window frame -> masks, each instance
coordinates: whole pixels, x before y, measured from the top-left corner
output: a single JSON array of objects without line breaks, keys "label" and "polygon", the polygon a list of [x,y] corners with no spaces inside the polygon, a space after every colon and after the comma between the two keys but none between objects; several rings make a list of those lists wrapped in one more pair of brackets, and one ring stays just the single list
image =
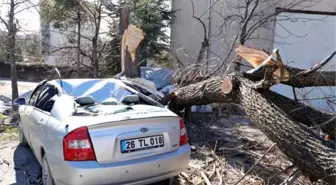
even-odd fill
[{"label": "window frame", "polygon": [[[32,93],[29,98],[28,104],[26,104],[34,107],[35,107],[37,100],[39,97],[42,90],[44,86],[47,82],[46,80],[41,82],[39,83],[41,84],[38,84]],[[34,103],[31,102],[34,95],[36,95],[37,92],[37,96],[35,101],[34,102]]]},{"label": "window frame", "polygon": [[[55,85],[46,83],[46,84],[43,85],[42,90],[41,90],[34,106],[34,108],[35,108],[41,111],[45,112],[50,113],[50,111],[45,110],[38,106],[38,103],[39,105],[41,99],[44,94],[45,93],[49,93],[51,87],[55,92],[56,90],[56,93],[51,96],[50,95],[49,99],[48,96],[45,98],[48,98],[44,103],[44,104],[49,101],[50,101],[50,99],[56,95],[56,96],[60,96],[60,94],[59,90]],[[45,91],[47,92],[44,92],[46,88],[50,88]]]}]

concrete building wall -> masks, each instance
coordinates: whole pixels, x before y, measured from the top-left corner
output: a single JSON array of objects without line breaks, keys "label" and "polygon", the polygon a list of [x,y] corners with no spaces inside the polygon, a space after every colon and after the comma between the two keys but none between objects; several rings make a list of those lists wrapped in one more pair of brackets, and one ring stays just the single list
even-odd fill
[{"label": "concrete building wall", "polygon": [[[311,21],[301,22],[293,22],[289,21],[281,22],[281,26],[278,22],[275,28],[275,33],[280,36],[274,38],[274,48],[278,48],[283,60],[285,64],[298,68],[307,69],[325,58],[336,50],[336,16],[330,16],[314,14],[303,14],[284,12],[283,15],[295,17],[299,16]],[[323,111],[332,112],[336,111],[336,87],[310,87],[308,88],[295,88],[296,96],[299,100],[304,100],[304,102],[313,107]],[[293,99],[294,99],[293,89],[289,86],[280,84],[271,88],[273,90]],[[336,57],[333,57],[321,70],[336,71]],[[289,27],[293,29],[293,34],[292,37],[284,27]],[[288,44],[281,44],[286,43]]]},{"label": "concrete building wall", "polygon": [[[192,18],[193,10],[191,2],[188,0],[172,0],[172,9],[174,10],[181,9],[175,13],[175,17],[176,16],[173,20],[173,24],[171,30],[171,48],[176,51],[181,60],[188,64],[192,62],[196,56],[199,49],[200,49],[203,36],[204,32],[201,23]],[[198,0],[194,2],[194,14],[197,16],[204,12],[205,8],[208,7],[210,1],[206,0]],[[208,13],[202,17],[202,19],[208,28],[208,19],[204,19],[205,17],[209,17]],[[177,63],[173,63],[171,67],[173,68],[177,67]]]},{"label": "concrete building wall", "polygon": [[[194,12],[195,16],[199,16],[203,14],[201,18],[204,22],[207,28],[209,39],[211,44],[207,52],[204,57],[207,61],[209,68],[214,68],[221,64],[227,57],[230,52],[229,50],[235,38],[235,34],[239,31],[242,24],[238,16],[244,16],[244,9],[236,8],[241,6],[244,1],[240,0],[225,0],[227,1],[216,0],[216,3],[210,8],[209,7],[215,0],[194,0]],[[174,18],[171,30],[171,44],[172,50],[176,52],[181,61],[187,66],[189,66],[195,61],[203,39],[204,32],[201,24],[196,20],[192,18],[193,12],[192,5],[190,0],[173,0],[172,7],[175,10],[179,10]],[[309,0],[302,2],[302,0],[260,0],[255,12],[262,12],[261,18],[262,16],[274,14],[277,8],[296,9],[336,12],[335,0]],[[272,51],[274,38],[275,37],[274,32],[276,22],[273,18],[268,21],[267,25],[257,29],[250,37],[250,39],[244,44],[269,51]],[[177,68],[178,66],[176,60],[171,63],[171,68]],[[249,25],[249,26],[259,22],[255,18]],[[234,54],[228,58],[229,62],[234,56]],[[231,15],[236,15],[235,17],[227,18]],[[250,6],[249,12],[251,11],[253,6]],[[204,65],[207,62],[203,61]],[[255,0],[251,2],[254,4]]]},{"label": "concrete building wall", "polygon": [[[57,29],[50,25],[49,28],[49,52],[51,53],[45,56],[45,63],[52,65],[75,65],[76,61],[76,56],[77,48],[69,48],[77,46],[77,36],[76,34],[77,30],[76,25],[67,28],[67,30],[63,30]],[[84,51],[89,51],[92,47],[91,48],[92,42],[87,38],[92,38],[94,35],[94,27],[90,24],[83,24],[81,31],[82,38],[81,39],[81,49]],[[82,63],[90,66],[91,62],[87,57],[82,57]],[[70,47],[67,49],[60,49],[60,48]]]}]

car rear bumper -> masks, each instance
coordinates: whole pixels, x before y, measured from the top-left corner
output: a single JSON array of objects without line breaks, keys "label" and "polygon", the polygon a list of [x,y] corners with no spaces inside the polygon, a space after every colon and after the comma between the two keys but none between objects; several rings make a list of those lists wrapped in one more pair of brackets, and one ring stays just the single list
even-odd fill
[{"label": "car rear bumper", "polygon": [[152,183],[173,177],[185,170],[190,159],[190,145],[186,144],[175,151],[170,153],[129,161],[104,164],[100,164],[94,161],[80,162],[71,162],[63,161],[58,168],[53,171],[52,172],[56,185],[60,184],[73,185],[93,185],[116,184],[120,185],[123,184],[136,185]]}]

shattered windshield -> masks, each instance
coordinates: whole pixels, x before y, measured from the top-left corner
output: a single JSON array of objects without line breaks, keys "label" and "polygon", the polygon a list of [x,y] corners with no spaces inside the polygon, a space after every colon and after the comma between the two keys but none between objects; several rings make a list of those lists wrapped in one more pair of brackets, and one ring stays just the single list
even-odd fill
[{"label": "shattered windshield", "polygon": [[[124,96],[134,94],[122,87],[121,83],[116,80],[112,79],[68,79],[66,80],[62,80],[63,89],[65,90],[67,94],[68,94],[75,97],[92,96],[95,100],[97,103],[101,103],[106,100],[110,98],[114,98],[118,101],[121,101]],[[57,82],[61,85],[60,81],[58,79]]]}]

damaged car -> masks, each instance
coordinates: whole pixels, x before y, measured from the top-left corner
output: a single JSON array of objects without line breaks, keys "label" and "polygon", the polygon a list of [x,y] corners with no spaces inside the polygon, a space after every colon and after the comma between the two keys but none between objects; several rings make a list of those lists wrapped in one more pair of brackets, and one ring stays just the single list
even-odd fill
[{"label": "damaged car", "polygon": [[18,98],[13,102],[18,106],[20,143],[30,147],[42,167],[42,181],[44,185],[63,184],[67,185],[124,184],[148,184],[172,178],[185,170],[190,159],[190,147],[186,129],[183,119],[158,102],[134,89],[117,79],[56,79],[41,81],[32,92],[29,98]]}]

